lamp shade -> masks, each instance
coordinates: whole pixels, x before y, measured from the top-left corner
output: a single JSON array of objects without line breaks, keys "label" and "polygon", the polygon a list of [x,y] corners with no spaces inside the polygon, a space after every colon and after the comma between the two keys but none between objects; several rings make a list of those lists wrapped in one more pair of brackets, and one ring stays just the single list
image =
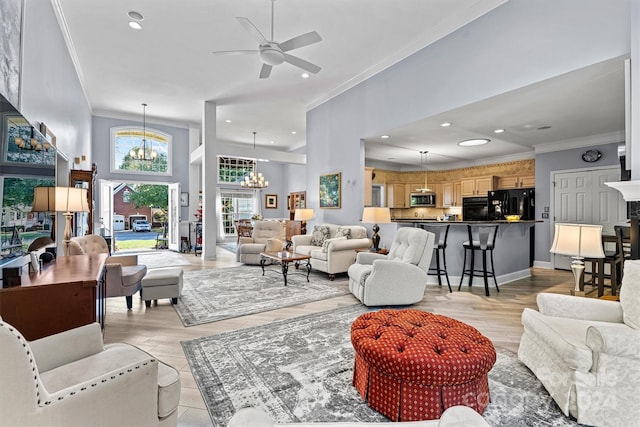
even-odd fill
[{"label": "lamp shade", "polygon": [[300,209],[295,209],[295,211],[294,220],[301,221],[306,221],[314,218],[314,210],[312,209],[306,209],[298,208]]},{"label": "lamp shade", "polygon": [[89,212],[88,199],[88,194],[86,189],[70,187],[35,187],[34,192],[34,200],[32,210],[34,212]]},{"label": "lamp shade", "polygon": [[633,201],[640,201],[640,181],[634,181],[605,182],[605,186],[606,185],[615,189],[622,193],[624,200],[628,202]]},{"label": "lamp shade", "polygon": [[602,242],[602,225],[574,224],[560,223],[555,225],[554,239],[551,247],[550,252],[560,255],[566,255],[578,257],[595,258],[605,258]]},{"label": "lamp shade", "polygon": [[363,211],[362,220],[363,223],[376,223],[374,224],[390,223],[391,221],[390,211],[389,208],[383,207],[365,207]]}]

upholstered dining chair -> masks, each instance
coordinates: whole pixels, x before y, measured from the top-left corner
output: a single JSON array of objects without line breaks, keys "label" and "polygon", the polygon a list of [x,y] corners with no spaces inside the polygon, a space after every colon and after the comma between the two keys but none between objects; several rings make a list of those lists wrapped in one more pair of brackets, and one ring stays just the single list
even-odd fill
[{"label": "upholstered dining chair", "polygon": [[0,319],[0,426],[176,426],[181,388],[179,372],[134,346],[122,343],[104,344],[100,326],[97,322],[29,342],[22,335],[18,329]]},{"label": "upholstered dining chair", "polygon": [[427,282],[427,275],[432,257],[435,240],[435,234],[419,228],[411,228],[407,227],[398,229],[387,255],[370,252],[358,252],[356,262],[349,267],[348,271],[350,291],[366,306],[398,305],[414,304],[422,300]]},{"label": "upholstered dining chair", "polygon": [[[106,263],[106,297],[125,296],[128,310],[132,308],[132,295],[141,289],[141,282],[147,271],[147,266],[138,264],[138,255],[118,255],[108,257]],[[109,253],[109,249],[104,238],[98,235],[86,235],[72,238],[69,245],[69,255],[81,255],[101,253]]]}]

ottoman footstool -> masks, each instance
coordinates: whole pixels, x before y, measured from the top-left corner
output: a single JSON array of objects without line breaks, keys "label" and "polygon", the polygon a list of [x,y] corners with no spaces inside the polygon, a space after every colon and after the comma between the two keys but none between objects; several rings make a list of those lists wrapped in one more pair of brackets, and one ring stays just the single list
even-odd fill
[{"label": "ottoman footstool", "polygon": [[355,351],[355,362],[353,384],[369,406],[394,421],[412,421],[438,419],[446,408],[458,405],[469,406],[481,415],[490,401],[487,375],[496,360],[496,353],[491,341],[470,325],[447,317],[412,309],[400,310],[385,310],[362,314],[353,323],[351,329],[351,341]]},{"label": "ottoman footstool", "polygon": [[150,269],[141,281],[141,298],[144,300],[147,307],[151,307],[151,301],[170,297],[172,304],[176,304],[181,292],[183,284],[183,272],[182,268],[176,267],[171,267],[167,268]]}]

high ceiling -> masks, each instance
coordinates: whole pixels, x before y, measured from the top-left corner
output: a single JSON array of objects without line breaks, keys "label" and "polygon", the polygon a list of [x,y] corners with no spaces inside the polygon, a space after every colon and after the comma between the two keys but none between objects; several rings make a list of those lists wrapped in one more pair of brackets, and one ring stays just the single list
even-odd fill
[{"label": "high ceiling", "polygon": [[[257,48],[257,42],[234,18],[247,17],[268,39],[271,31],[271,2],[267,0],[98,0],[54,0],[94,115],[141,120],[143,103],[147,103],[147,122],[185,125],[201,123],[204,101],[215,101],[218,107],[217,135],[220,140],[252,144],[255,130],[257,144],[276,150],[289,150],[304,146],[306,111],[502,4],[505,0],[275,0],[274,40],[281,42],[307,32],[316,31],[323,41],[288,52],[321,67],[320,72],[305,79],[301,77],[303,70],[286,63],[275,66],[269,79],[257,78],[262,64],[258,55],[218,56],[213,51]],[[622,130],[624,125],[623,76],[621,60],[594,67],[472,105],[398,129],[389,130],[390,139],[380,140],[378,135],[367,135],[367,161],[396,162],[400,164],[420,164],[419,150],[429,149],[428,163],[453,164],[482,158],[531,152],[534,144]],[[474,151],[455,146],[458,140],[487,135],[493,142]],[[130,10],[143,14],[142,30],[133,30],[128,26]],[[507,131],[499,136],[492,133],[497,126]],[[447,128],[439,127],[443,120],[454,124]],[[543,132],[536,129],[542,126],[552,126]]]}]

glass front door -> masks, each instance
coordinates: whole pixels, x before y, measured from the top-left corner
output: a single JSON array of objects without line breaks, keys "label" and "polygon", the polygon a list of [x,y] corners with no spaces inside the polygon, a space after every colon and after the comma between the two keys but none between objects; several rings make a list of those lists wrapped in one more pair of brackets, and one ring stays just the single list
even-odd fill
[{"label": "glass front door", "polygon": [[254,203],[254,194],[251,192],[243,192],[239,191],[235,192],[227,192],[221,191],[222,217],[222,225],[225,236],[235,236],[236,234],[235,221],[242,219],[250,219],[253,214],[257,212]]}]

